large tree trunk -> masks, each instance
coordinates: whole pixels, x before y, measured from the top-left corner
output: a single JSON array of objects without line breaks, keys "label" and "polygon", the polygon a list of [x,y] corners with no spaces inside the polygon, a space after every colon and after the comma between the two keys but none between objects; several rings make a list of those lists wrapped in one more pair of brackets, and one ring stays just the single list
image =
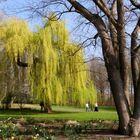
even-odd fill
[{"label": "large tree trunk", "polygon": [[132,117],[130,124],[131,134],[129,135],[136,136],[140,135],[140,75],[139,77],[139,81],[138,79],[137,87],[135,95],[136,100],[135,98],[135,102],[133,115],[133,119]]},{"label": "large tree trunk", "polygon": [[119,133],[124,134],[128,134],[129,132],[129,126],[128,126],[130,118],[129,113],[129,109],[127,105],[126,104],[126,99],[124,93],[123,86],[121,78],[119,71],[116,67],[117,66],[112,66],[112,68],[109,64],[107,67],[108,67],[108,74],[111,88],[114,99],[115,104],[117,111],[119,119]]},{"label": "large tree trunk", "polygon": [[103,54],[107,71],[110,84],[114,100],[118,115],[119,119],[119,132],[122,134],[129,134],[129,128],[130,112],[128,101],[126,97],[124,85],[124,79],[122,79],[122,76],[120,72],[119,61],[118,56],[117,58],[114,49],[112,45],[111,38],[110,38],[106,29],[103,23],[101,18],[99,16],[97,21],[97,18],[96,20],[98,23],[97,22],[96,26],[98,30],[102,43]]},{"label": "large tree trunk", "polygon": [[[100,16],[92,13],[76,1],[70,0],[68,0],[79,13],[83,16],[95,26],[101,39],[102,44],[102,48],[104,57],[105,63],[107,70],[108,75],[111,88],[115,103],[119,119],[119,130],[121,134],[128,134],[129,132],[129,128],[128,126],[130,118],[129,110],[129,106],[128,106],[126,97],[124,93],[124,90],[128,90],[125,88],[127,87],[127,83],[124,84],[124,80],[125,81],[127,77],[126,77],[123,79],[121,74],[120,73],[120,68],[118,64],[118,62],[120,62],[118,58],[117,60],[116,54],[112,45],[113,44],[111,39],[106,28],[106,26],[104,22]],[[115,28],[116,28],[116,23],[112,16],[108,13],[108,17],[112,20],[111,21]],[[126,69],[122,70],[126,76]],[[96,1],[100,6],[100,1]],[[108,12],[108,11],[109,10],[105,10],[104,13]],[[123,60],[123,63],[125,63],[125,60]],[[125,45],[121,42],[122,44],[120,45]],[[124,56],[121,57],[124,58]],[[122,33],[123,35],[123,32]]]},{"label": "large tree trunk", "polygon": [[125,94],[124,81],[123,81],[121,73],[120,74],[119,60],[116,56],[114,49],[112,45],[111,38],[110,38],[106,29],[103,23],[101,18],[99,16],[96,20],[97,22],[98,23],[94,25],[97,27],[102,43],[103,54],[107,71],[110,84],[113,96],[117,111],[119,119],[119,132],[122,134],[129,134],[129,128],[130,112],[128,101]]},{"label": "large tree trunk", "polygon": [[133,32],[132,31],[131,40],[131,61],[132,73],[134,89],[134,109],[132,118],[130,123],[131,133],[132,136],[138,136],[140,133],[140,45],[137,45],[138,34],[140,31],[140,17],[138,21],[138,22]]},{"label": "large tree trunk", "polygon": [[[112,40],[113,34],[110,36],[108,35],[108,31],[106,30],[106,26],[103,20],[99,15],[100,14],[95,14],[91,11],[86,8],[77,1],[73,0],[68,0],[68,1],[76,10],[79,13],[95,26],[101,39],[102,43],[102,48],[105,62],[108,74],[110,84],[114,99],[117,111],[119,118],[119,129],[121,134],[131,134],[135,136],[138,136],[140,131],[140,72],[139,68],[136,67],[140,65],[140,45],[133,47],[131,52],[132,56],[132,73],[134,85],[134,92],[135,97],[134,104],[134,110],[132,118],[130,120],[131,112],[129,106],[129,82],[128,63],[128,59],[126,55],[126,47],[125,26],[125,12],[124,0],[116,0],[117,4],[117,8],[116,12],[118,16],[116,21],[116,18],[111,12],[108,6],[104,0],[92,0],[106,16],[111,24],[113,30],[115,29],[117,34],[117,38],[119,53],[118,57],[117,59],[117,54],[114,49],[116,44],[113,42],[116,40]],[[132,4],[138,8],[139,4],[136,0],[131,0]],[[137,28],[140,28],[140,19],[137,25]],[[133,44],[137,44],[137,40],[132,40]],[[131,39],[135,39],[135,34],[133,38]]]},{"label": "large tree trunk", "polygon": [[[129,134],[129,126],[128,126],[130,118],[129,110],[129,106],[128,106],[126,97],[124,93],[123,82],[121,78],[120,71],[119,69],[117,60],[115,54],[114,57],[112,53],[112,56],[109,51],[108,53],[108,50],[103,49],[103,53],[107,70],[109,80],[114,100],[118,115],[119,119],[119,132],[122,134]],[[111,45],[107,39],[102,39],[103,48],[109,48]]]},{"label": "large tree trunk", "polygon": [[6,81],[6,91],[5,96],[2,101],[3,107],[5,109],[10,109],[13,95],[14,87],[14,77],[13,70],[13,66],[10,60],[8,59],[10,58],[7,58],[6,67],[5,79]]}]

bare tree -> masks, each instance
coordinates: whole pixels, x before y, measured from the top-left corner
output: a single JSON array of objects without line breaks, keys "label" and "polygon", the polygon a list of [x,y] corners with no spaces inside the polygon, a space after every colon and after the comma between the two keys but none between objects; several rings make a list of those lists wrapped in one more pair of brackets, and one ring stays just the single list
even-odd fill
[{"label": "bare tree", "polygon": [[[96,28],[97,32],[96,36],[100,37],[103,55],[110,85],[117,111],[119,120],[119,132],[123,134],[128,134],[138,136],[140,132],[140,101],[139,103],[140,97],[140,86],[139,57],[140,53],[139,50],[140,46],[138,43],[138,34],[140,30],[139,6],[139,3],[135,0],[126,1],[128,2],[126,4],[124,0],[115,0],[109,1],[101,0],[89,0],[85,1],[69,0],[40,0],[38,5],[29,6],[31,10],[39,15],[47,17],[47,13],[49,9],[53,9],[59,19],[63,14],[70,12],[75,12],[79,14],[86,19],[88,23]],[[133,113],[130,109],[129,96],[129,77],[130,79],[128,65],[130,63],[129,59],[130,53],[128,53],[129,46],[127,46],[127,40],[126,29],[129,22],[135,26],[134,30],[131,35],[129,32],[129,40],[131,37],[131,52],[132,70],[132,74],[133,78],[135,99],[134,100],[134,109]],[[137,25],[134,21],[138,20]],[[57,7],[55,11],[54,7]],[[132,19],[131,15],[133,14]]]},{"label": "bare tree", "polygon": [[110,94],[111,94],[110,92],[110,88],[108,80],[107,73],[104,63],[105,62],[97,58],[95,58],[91,61],[90,61],[89,65],[90,67],[90,71],[91,79],[93,80],[97,90],[98,102],[98,104],[103,105],[107,105],[105,104],[109,105],[110,103],[110,105],[113,103],[108,102],[110,97],[111,97]]}]

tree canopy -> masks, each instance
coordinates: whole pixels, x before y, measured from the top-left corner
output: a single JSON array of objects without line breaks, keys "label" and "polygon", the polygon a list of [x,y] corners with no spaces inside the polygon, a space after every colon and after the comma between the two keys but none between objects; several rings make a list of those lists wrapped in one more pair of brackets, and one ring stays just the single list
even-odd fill
[{"label": "tree canopy", "polygon": [[[87,66],[84,62],[84,53],[82,49],[76,43],[72,43],[69,38],[69,34],[67,30],[63,21],[51,20],[47,21],[43,28],[38,28],[37,32],[32,32],[30,31],[26,22],[15,18],[13,18],[8,20],[1,23],[0,30],[0,39],[4,47],[8,57],[13,64],[25,64],[25,62],[19,62],[22,61],[27,61],[26,68],[28,72],[28,80],[30,87],[30,93],[40,101],[48,102],[58,104],[78,104],[82,105],[87,102],[94,103],[96,102],[96,91],[92,81],[90,79],[88,70]],[[27,59],[23,59],[25,55]]]}]

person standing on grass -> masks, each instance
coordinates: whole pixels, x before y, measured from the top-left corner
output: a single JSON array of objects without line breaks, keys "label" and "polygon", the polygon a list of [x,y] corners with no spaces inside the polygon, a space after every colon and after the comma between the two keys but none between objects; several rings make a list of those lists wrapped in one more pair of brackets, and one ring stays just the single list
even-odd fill
[{"label": "person standing on grass", "polygon": [[98,112],[99,111],[98,106],[97,102],[96,104],[95,102],[95,107],[94,112]]},{"label": "person standing on grass", "polygon": [[87,113],[89,110],[89,104],[87,103],[85,104],[86,110]]}]

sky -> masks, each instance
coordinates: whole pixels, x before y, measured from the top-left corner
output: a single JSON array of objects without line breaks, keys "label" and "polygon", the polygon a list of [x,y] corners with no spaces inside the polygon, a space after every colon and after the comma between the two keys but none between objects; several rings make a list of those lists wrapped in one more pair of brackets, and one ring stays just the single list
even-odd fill
[{"label": "sky", "polygon": [[[22,19],[26,20],[29,24],[30,29],[33,31],[35,30],[37,24],[38,25],[42,25],[42,19],[36,16],[33,17],[31,16],[32,14],[26,11],[27,12],[18,12],[25,7],[26,7],[26,4],[30,2],[32,2],[28,0],[8,0],[6,1],[2,0],[5,2],[1,2],[0,5],[0,11],[6,12],[5,13],[9,16],[15,16]],[[93,26],[88,29],[88,30],[82,26],[80,30],[79,31],[79,27],[77,31],[76,32],[75,28],[77,25],[79,21],[79,23],[83,20],[79,18],[79,19],[73,14],[64,14],[62,17],[62,21],[63,19],[66,23],[66,26],[68,29],[70,33],[70,37],[72,41],[79,42],[87,38],[95,35],[96,34],[96,30],[93,27]],[[85,49],[86,55],[87,58],[94,55],[97,56],[102,56],[101,49],[95,49],[94,47],[90,47]],[[127,30],[130,34],[132,32],[134,24],[130,23],[129,28],[127,28]],[[99,47],[100,43],[99,42],[98,48],[101,48]],[[130,42],[129,39],[128,42]],[[31,0],[34,1],[36,0]]]},{"label": "sky", "polygon": [[32,18],[30,17],[30,13],[28,12],[20,12],[23,7],[27,5],[26,4],[25,0],[8,0],[0,3],[0,10],[10,17],[13,16],[15,16],[21,19],[26,20],[29,24],[31,30],[34,30],[34,28],[36,25],[40,25],[41,24],[41,20],[38,18]]},{"label": "sky", "polygon": [[[28,11],[24,12],[23,13],[23,9],[22,12],[20,12],[23,7],[26,7],[28,3],[28,0],[6,0],[8,1],[1,2],[0,5],[0,11],[1,11],[8,15],[9,16],[15,16],[21,19],[23,19],[27,21],[29,23],[31,30],[34,30],[34,28],[36,25],[40,25],[42,23],[42,19],[41,18],[36,16],[32,17],[32,14],[29,12]],[[65,20],[67,24],[67,28],[71,31],[73,29],[73,25],[75,25],[71,22],[73,21],[72,19],[74,18],[72,14],[71,16],[69,13],[70,18],[71,17],[69,21],[69,18],[65,18],[65,14],[63,17],[63,20]]]},{"label": "sky", "polygon": [[[26,11],[27,12],[18,12],[25,7],[26,7],[26,4],[30,1],[28,0],[6,0],[8,1],[1,2],[0,5],[0,11],[4,12],[6,15],[11,16],[15,16],[21,19],[22,19],[26,20],[29,24],[30,29],[33,31],[35,30],[37,24],[38,25],[42,25],[42,19],[36,16],[35,16],[32,18],[31,16],[32,14]],[[77,18],[78,17],[73,14],[64,14],[62,17],[62,21],[63,19],[66,23],[66,26],[68,29],[70,33],[70,36],[71,40],[79,43],[80,41],[85,39],[86,38],[87,38],[92,35],[90,34],[93,33],[94,35],[95,30],[93,30],[93,26],[89,31],[88,34],[86,28],[84,30],[83,26],[80,30],[80,33],[79,31],[75,29],[79,21],[80,24],[81,20],[80,22],[81,18],[77,19]],[[89,59],[95,54],[98,55],[102,55],[101,50],[99,49],[94,50],[96,49],[92,47],[89,48],[89,47],[85,49],[85,59]],[[94,54],[91,53],[92,52],[94,52]],[[67,17],[68,15],[68,19]]]}]

